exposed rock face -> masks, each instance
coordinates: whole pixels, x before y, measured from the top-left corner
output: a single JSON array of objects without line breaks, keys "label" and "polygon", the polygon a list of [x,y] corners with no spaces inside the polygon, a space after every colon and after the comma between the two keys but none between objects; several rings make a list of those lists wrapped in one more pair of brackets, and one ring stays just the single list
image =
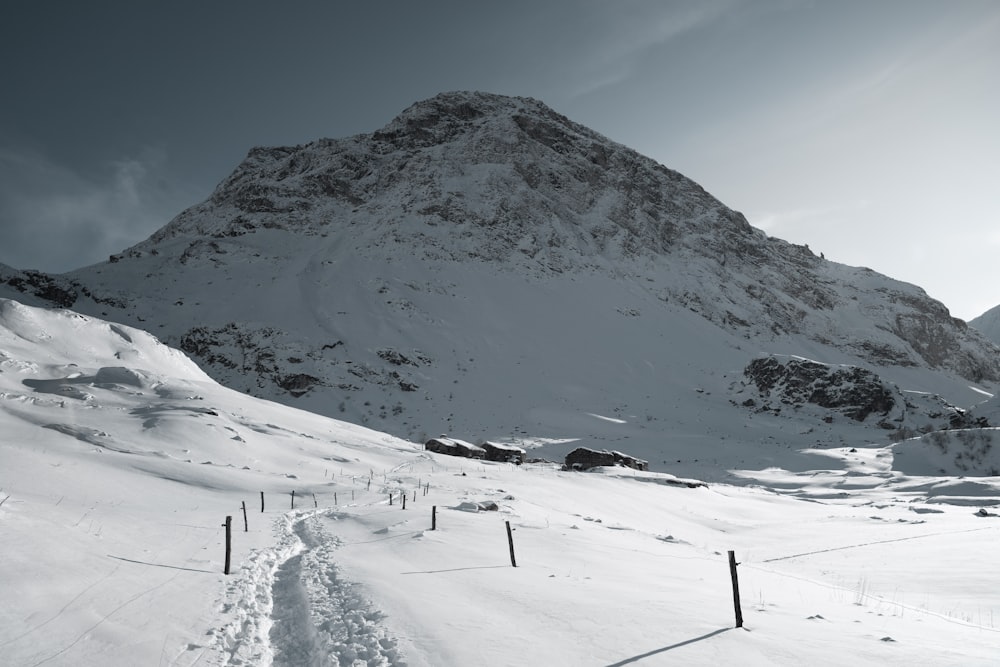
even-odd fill
[{"label": "exposed rock face", "polygon": [[863,421],[873,414],[886,417],[896,405],[895,393],[883,384],[880,378],[872,372],[858,367],[833,367],[804,359],[788,359],[781,361],[773,357],[752,360],[743,373],[762,395],[788,405],[801,405],[807,403],[836,411],[856,421]]},{"label": "exposed rock face", "polygon": [[[837,414],[858,422],[869,421],[879,428],[893,431],[891,438],[895,440],[940,429],[981,428],[991,425],[986,417],[954,406],[937,395],[904,391],[870,370],[853,366],[834,366],[800,358],[771,357],[753,359],[744,371],[745,382],[736,392],[734,402],[741,401],[741,405],[754,411],[780,414],[785,409],[796,411],[809,408],[823,421],[830,423]],[[748,392],[754,394],[745,398]]]},{"label": "exposed rock face", "polygon": [[7,292],[12,298],[21,297],[17,300],[29,305],[41,305],[56,306],[66,308],[70,307],[76,302],[80,295],[79,285],[75,285],[70,281],[35,271],[20,271],[0,264],[0,284],[8,287]]}]

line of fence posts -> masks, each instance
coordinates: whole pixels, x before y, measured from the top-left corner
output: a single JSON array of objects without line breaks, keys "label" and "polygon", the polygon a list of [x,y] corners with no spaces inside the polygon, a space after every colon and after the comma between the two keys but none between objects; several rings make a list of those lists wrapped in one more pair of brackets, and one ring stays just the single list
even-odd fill
[{"label": "line of fence posts", "polygon": [[[226,529],[226,544],[224,574],[228,575],[230,571],[231,547],[231,516],[227,516],[224,525]],[[734,597],[737,607],[737,627],[741,627],[742,619],[739,609],[738,593],[735,570],[735,562],[732,551],[730,552],[731,566],[733,575]],[[509,521],[505,521],[511,562],[512,567],[517,567],[512,534],[512,529]],[[433,505],[431,513],[431,530],[437,530],[437,506]],[[241,501],[241,507],[244,518],[244,531],[248,533],[248,522],[246,506],[246,501]],[[407,495],[405,491],[400,493],[402,509],[406,509]],[[261,513],[265,510],[264,492],[260,491]],[[419,485],[425,496],[429,491],[429,483]],[[291,490],[291,509],[294,509],[295,491]],[[390,491],[389,498],[389,504],[394,505],[394,494]],[[318,507],[318,502],[315,493],[313,493],[314,506]],[[338,504],[337,492],[334,492],[334,504]],[[414,489],[413,500],[415,502],[417,494]],[[352,501],[354,498],[354,492],[352,488]],[[370,488],[370,478],[368,483]]]},{"label": "line of fence posts", "polygon": [[[735,627],[739,628],[743,627],[743,619],[740,599],[736,557],[734,550],[728,550],[728,559],[731,578],[735,619]],[[232,517],[227,515],[224,525],[226,532],[224,575],[228,575],[230,571],[231,549],[232,542],[231,535],[231,527]],[[511,563],[512,567],[517,567],[511,526],[509,521],[505,521]],[[437,530],[437,505],[431,507],[431,531]],[[246,501],[242,501],[241,506],[244,518],[244,530],[248,533],[248,524],[246,506]],[[260,491],[261,512],[265,512],[264,492]],[[402,509],[406,509],[406,493],[401,491]],[[294,509],[295,490],[291,490],[291,508]],[[429,492],[429,483],[422,485],[424,496]],[[393,493],[389,493],[389,504],[393,505]],[[314,505],[319,507],[315,494],[313,494]],[[334,491],[335,506],[337,503],[337,495]],[[414,491],[414,502],[416,499],[416,491]],[[352,489],[352,500],[355,494]],[[368,483],[370,489],[370,477]]]}]

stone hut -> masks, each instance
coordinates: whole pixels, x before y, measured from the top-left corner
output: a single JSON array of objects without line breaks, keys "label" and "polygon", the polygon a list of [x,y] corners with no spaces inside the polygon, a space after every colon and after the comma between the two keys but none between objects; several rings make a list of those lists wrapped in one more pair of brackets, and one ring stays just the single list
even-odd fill
[{"label": "stone hut", "polygon": [[596,450],[580,447],[567,454],[565,460],[566,469],[585,470],[595,467],[604,466],[615,466],[615,460],[611,452],[604,450]]},{"label": "stone hut", "polygon": [[648,462],[617,451],[597,450],[581,447],[567,454],[565,460],[565,468],[576,470],[586,470],[594,467],[619,465],[639,470],[648,470]]},{"label": "stone hut", "polygon": [[439,453],[454,456],[476,459],[486,459],[486,452],[483,448],[461,440],[443,435],[429,440],[425,444],[425,449]]},{"label": "stone hut", "polygon": [[522,463],[526,457],[526,450],[516,446],[500,443],[487,442],[482,443],[482,447],[485,451],[485,456],[486,460],[503,462]]}]

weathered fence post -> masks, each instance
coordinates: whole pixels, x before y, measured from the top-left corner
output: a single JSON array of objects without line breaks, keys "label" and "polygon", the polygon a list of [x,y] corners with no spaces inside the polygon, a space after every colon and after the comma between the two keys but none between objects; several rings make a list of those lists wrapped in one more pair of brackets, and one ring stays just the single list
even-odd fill
[{"label": "weathered fence post", "polygon": [[389,504],[390,506],[393,505],[393,494],[391,491],[389,494]]},{"label": "weathered fence post", "polygon": [[743,625],[743,621],[740,600],[738,583],[737,566],[734,551],[728,551],[729,564],[731,576],[736,623],[735,627],[740,629]]},{"label": "weathered fence post", "polygon": [[405,492],[401,492],[402,505],[402,509],[405,510],[406,508],[406,497],[407,499]]},{"label": "weathered fence post", "polygon": [[436,530],[436,506],[432,506],[432,522],[431,531]]},{"label": "weathered fence post", "polygon": [[263,514],[265,505],[264,502],[264,492],[262,491],[260,492],[261,506],[261,511]]},{"label": "weathered fence post", "polygon": [[294,509],[295,493],[295,492],[293,489],[291,492],[291,509]]},{"label": "weathered fence post", "polygon": [[224,525],[226,530],[225,562],[224,565],[224,574],[227,575],[230,573],[231,538],[231,525],[232,517],[227,514]]},{"label": "weathered fence post", "polygon": [[509,521],[505,521],[510,553],[510,557],[511,563],[513,567],[517,567],[516,563],[513,540],[512,535],[512,530]]},{"label": "weathered fence post", "polygon": [[242,501],[242,508],[244,519],[245,528],[245,532],[248,532],[248,525],[247,516],[246,505],[245,501]]},{"label": "weathered fence post", "polygon": [[318,503],[314,492],[312,495],[314,502],[314,507],[318,508]]}]

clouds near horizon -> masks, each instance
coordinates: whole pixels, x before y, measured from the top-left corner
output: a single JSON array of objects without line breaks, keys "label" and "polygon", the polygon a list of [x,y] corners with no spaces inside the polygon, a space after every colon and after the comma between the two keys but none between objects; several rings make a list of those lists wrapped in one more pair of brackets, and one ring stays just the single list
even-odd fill
[{"label": "clouds near horizon", "polygon": [[83,173],[57,163],[36,151],[0,149],[0,223],[4,230],[4,242],[0,249],[0,262],[19,269],[32,269],[58,273],[98,262],[148,236],[165,224],[184,207],[194,203],[189,194],[177,190],[176,184],[164,179],[166,157],[162,151],[148,149],[141,154],[110,162],[91,172]]}]

